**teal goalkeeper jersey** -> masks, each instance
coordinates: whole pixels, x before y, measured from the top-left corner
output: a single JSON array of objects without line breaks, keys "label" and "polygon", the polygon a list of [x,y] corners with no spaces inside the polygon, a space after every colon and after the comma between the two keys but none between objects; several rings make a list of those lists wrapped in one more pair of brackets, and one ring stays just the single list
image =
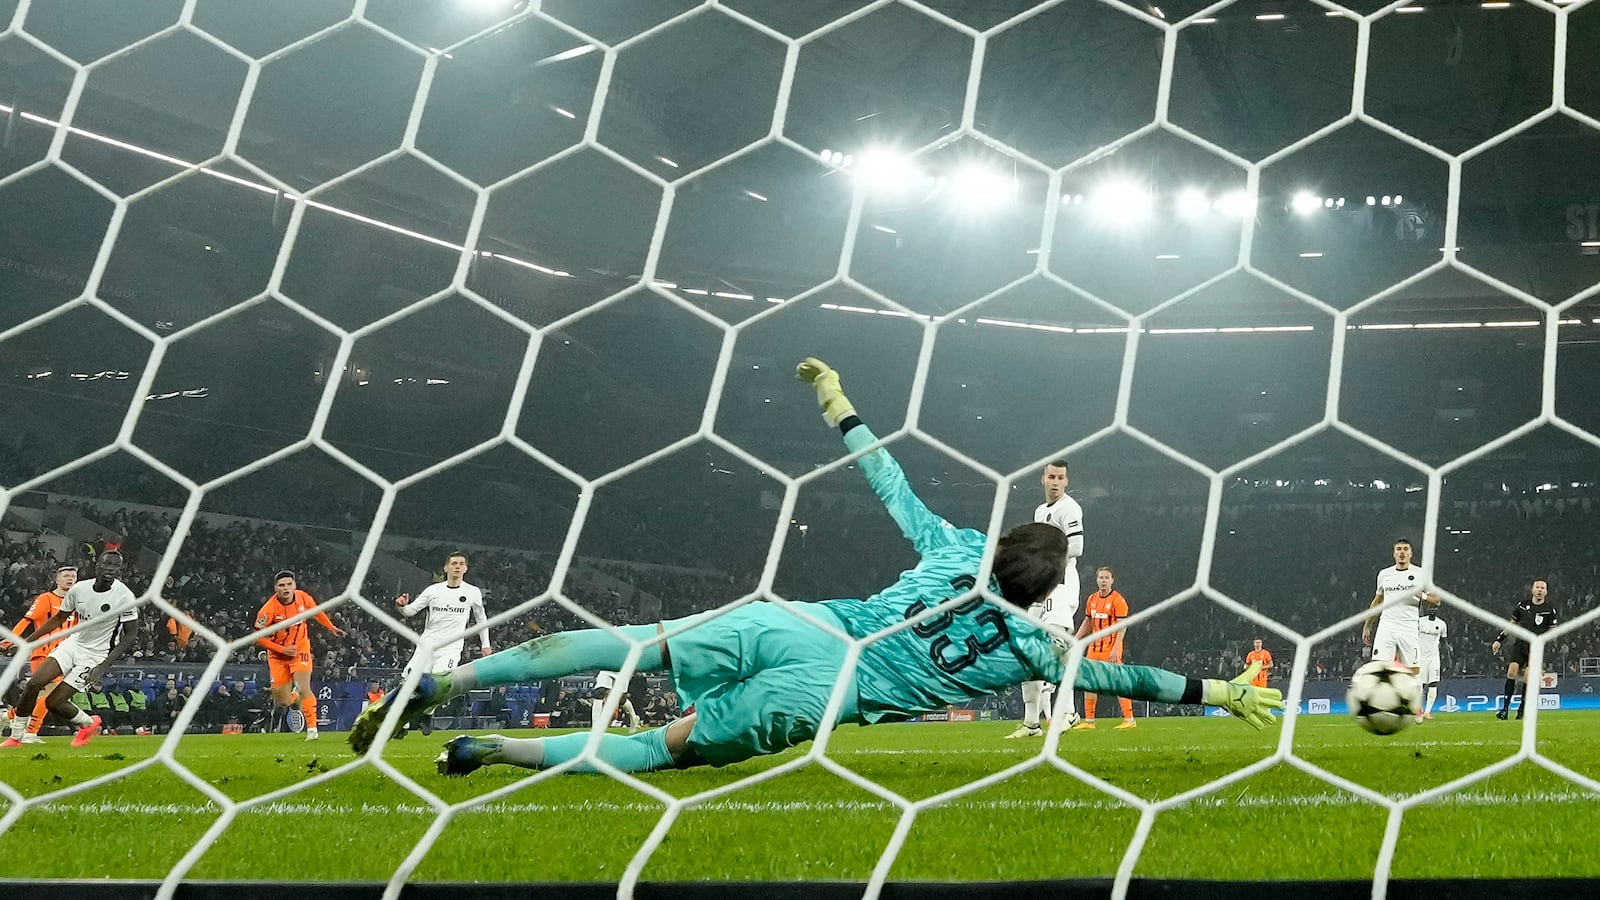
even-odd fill
[{"label": "teal goalkeeper jersey", "polygon": [[[869,723],[891,721],[989,695],[1032,679],[1059,681],[1064,670],[1047,633],[1034,623],[975,596],[942,613],[865,646],[857,666],[858,704],[862,718]],[[973,529],[959,529],[928,509],[912,490],[901,467],[882,447],[860,458],[861,468],[873,488],[920,557],[918,564],[886,589],[866,599],[823,601],[854,637],[864,638],[974,589],[986,537]],[[878,440],[865,425],[856,425],[843,438],[853,453]],[[998,595],[998,586],[991,578],[990,589]]]}]

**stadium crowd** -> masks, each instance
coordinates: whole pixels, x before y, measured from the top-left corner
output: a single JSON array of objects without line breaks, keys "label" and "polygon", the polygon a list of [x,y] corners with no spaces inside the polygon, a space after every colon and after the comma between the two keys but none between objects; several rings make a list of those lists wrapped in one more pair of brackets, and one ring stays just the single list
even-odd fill
[{"label": "stadium crowd", "polygon": [[[1316,501],[1290,495],[1225,500],[1211,583],[1220,591],[1295,630],[1308,634],[1365,608],[1399,522],[1420,521],[1420,505],[1398,491],[1390,499]],[[1568,620],[1596,607],[1600,584],[1600,497],[1507,494],[1450,502],[1443,514],[1437,562],[1423,560],[1442,587],[1502,618],[1537,576],[1550,579],[1553,598]],[[201,515],[195,519],[161,594],[200,623],[229,638],[247,634],[279,568],[295,570],[302,588],[323,600],[342,591],[355,561],[347,550],[297,525]],[[563,594],[592,614],[615,623],[649,622],[713,608],[744,595],[760,578],[759,562],[695,568],[581,557],[568,572]],[[1240,670],[1252,637],[1263,637],[1277,659],[1272,681],[1286,680],[1294,662],[1293,647],[1282,638],[1200,596],[1129,630],[1129,660],[1187,672],[1225,674]],[[860,507],[842,502],[790,539],[774,583],[777,593],[794,601],[865,595],[892,579],[905,561],[855,537],[882,525],[855,518]],[[319,677],[387,680],[410,659],[411,643],[353,606],[342,606],[329,614],[348,634],[342,639],[313,628]],[[1093,571],[1097,549],[1138,541],[1145,548],[1182,547],[1183,509],[1112,496],[1084,502],[1093,537],[1083,568]],[[87,564],[108,543],[77,545],[62,558],[42,536],[15,529],[0,531],[0,607],[13,623],[59,564]],[[147,562],[170,544],[178,513],[73,500],[69,508],[114,534],[129,563],[125,579],[136,592],[148,588]],[[474,548],[469,579],[481,588],[491,617],[548,591],[555,560],[550,554]],[[163,729],[193,700],[192,685],[177,679],[165,685],[116,683],[85,699],[121,727]],[[1194,554],[1150,552],[1119,571],[1119,586],[1135,606],[1186,591],[1194,581]],[[147,665],[209,662],[213,649],[175,618],[146,614],[128,661]],[[1447,607],[1446,678],[1499,674],[1505,666],[1487,647],[1498,627]],[[589,693],[582,683],[570,682],[533,686],[520,703],[481,701],[474,714],[508,721],[522,707],[558,722],[588,722]],[[251,683],[213,685],[194,723],[201,729],[259,724],[261,707]],[[537,634],[587,626],[574,611],[548,599],[491,629],[499,648]],[[1308,678],[1342,680],[1361,658],[1359,627],[1354,625],[1315,645]],[[1548,669],[1575,675],[1582,659],[1600,658],[1600,629],[1590,627],[1552,645]],[[390,552],[436,579],[450,544],[416,539]],[[655,683],[638,712],[656,722],[675,710],[676,698]],[[383,607],[402,589],[415,594],[425,583],[389,588],[369,574],[362,593]],[[237,649],[229,664],[259,664],[259,647]],[[988,702],[995,715],[1009,713],[1014,696]],[[1172,534],[1152,533],[1152,523],[1175,522]],[[1351,542],[1353,533],[1371,533],[1371,542]]]}]

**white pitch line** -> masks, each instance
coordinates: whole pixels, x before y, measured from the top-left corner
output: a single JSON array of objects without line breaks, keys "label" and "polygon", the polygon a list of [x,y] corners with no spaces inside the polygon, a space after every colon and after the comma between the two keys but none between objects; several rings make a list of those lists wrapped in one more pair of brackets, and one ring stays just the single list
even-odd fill
[{"label": "white pitch line", "polygon": [[[696,811],[762,814],[794,812],[812,813],[893,811],[898,808],[886,801],[810,800],[757,802],[721,801],[694,807]],[[1304,808],[1354,806],[1377,807],[1356,796],[1339,792],[1302,795],[1232,798],[1212,796],[1194,800],[1185,807],[1222,808]],[[464,816],[493,814],[618,812],[660,814],[662,803],[581,801],[572,803],[496,803],[461,811]],[[435,810],[420,804],[393,804],[329,805],[277,802],[241,811],[241,815],[397,815],[432,816]],[[55,802],[40,808],[48,811],[137,816],[218,815],[221,809],[211,804],[101,802],[82,804]],[[1128,808],[1113,800],[1017,799],[1013,800],[954,801],[938,809],[1041,812],[1083,810],[1107,811]],[[1600,803],[1600,795],[1579,791],[1509,793],[1457,793],[1437,802],[1436,806],[1513,806],[1531,803]]]}]

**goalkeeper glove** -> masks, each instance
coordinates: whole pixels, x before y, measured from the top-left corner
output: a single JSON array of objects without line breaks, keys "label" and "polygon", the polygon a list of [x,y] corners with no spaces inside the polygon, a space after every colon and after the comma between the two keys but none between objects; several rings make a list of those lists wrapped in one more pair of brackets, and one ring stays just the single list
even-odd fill
[{"label": "goalkeeper glove", "polygon": [[824,362],[813,357],[808,357],[797,366],[796,379],[810,383],[814,386],[825,421],[831,426],[836,427],[846,418],[856,414],[852,404],[842,391],[839,374]]},{"label": "goalkeeper glove", "polygon": [[1260,662],[1251,664],[1244,672],[1232,680],[1206,679],[1202,682],[1202,701],[1204,705],[1220,707],[1258,730],[1276,722],[1270,710],[1283,708],[1281,690],[1254,687],[1251,683],[1260,671]]}]

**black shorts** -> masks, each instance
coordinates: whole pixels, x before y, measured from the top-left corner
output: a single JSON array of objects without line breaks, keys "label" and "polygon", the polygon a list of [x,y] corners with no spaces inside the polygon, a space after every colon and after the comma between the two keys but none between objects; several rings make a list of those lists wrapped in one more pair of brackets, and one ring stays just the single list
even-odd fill
[{"label": "black shorts", "polygon": [[1521,640],[1514,640],[1507,652],[1508,661],[1524,668],[1528,667],[1529,660],[1530,646],[1528,642]]}]

